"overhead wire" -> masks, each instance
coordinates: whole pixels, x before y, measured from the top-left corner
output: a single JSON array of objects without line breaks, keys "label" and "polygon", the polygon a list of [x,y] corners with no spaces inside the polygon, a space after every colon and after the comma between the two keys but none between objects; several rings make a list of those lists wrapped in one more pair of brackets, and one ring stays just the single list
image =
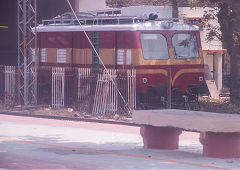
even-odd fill
[{"label": "overhead wire", "polygon": [[69,5],[69,6],[71,10],[78,22],[85,35],[93,50],[97,56],[104,69],[105,70],[106,70],[108,77],[109,75],[110,80],[113,84],[121,98],[125,104],[125,105],[129,105],[128,104],[124,98],[120,91],[116,85],[116,84],[111,77],[107,69],[100,56],[99,55],[99,54],[93,44],[86,32],[80,21],[75,12],[69,0],[66,0]]}]

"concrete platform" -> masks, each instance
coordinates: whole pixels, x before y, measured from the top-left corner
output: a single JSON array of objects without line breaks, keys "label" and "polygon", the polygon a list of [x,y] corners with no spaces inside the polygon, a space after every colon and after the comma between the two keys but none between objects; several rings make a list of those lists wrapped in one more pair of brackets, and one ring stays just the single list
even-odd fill
[{"label": "concrete platform", "polygon": [[200,142],[202,143],[203,147],[203,156],[213,157],[220,158],[240,158],[240,115],[222,114],[205,112],[184,110],[138,110],[134,111],[133,115],[133,119],[134,123],[141,125],[141,134],[143,139],[144,147],[152,149],[178,149],[179,135],[181,134],[181,130],[186,130],[190,131],[201,132]]},{"label": "concrete platform", "polygon": [[173,170],[178,169],[186,170],[229,169],[239,169],[240,159],[225,159],[209,158],[201,156],[202,146],[199,141],[199,133],[191,132],[183,132],[179,137],[179,150],[144,149],[141,136],[139,135],[140,127],[118,125],[89,122],[78,122],[58,120],[52,120],[37,118],[11,116],[7,115],[0,115],[0,169],[21,169],[25,170],[36,169],[53,169],[57,170],[62,169],[75,170],[83,169],[87,170],[108,169],[129,169],[133,170],[146,169],[169,169]]},{"label": "concrete platform", "polygon": [[133,113],[133,122],[142,125],[150,125],[160,127],[169,127],[180,128],[180,129],[193,131],[200,132],[214,132],[229,133],[240,132],[240,115],[214,113],[197,111],[181,110],[172,109],[168,110],[135,110]]}]

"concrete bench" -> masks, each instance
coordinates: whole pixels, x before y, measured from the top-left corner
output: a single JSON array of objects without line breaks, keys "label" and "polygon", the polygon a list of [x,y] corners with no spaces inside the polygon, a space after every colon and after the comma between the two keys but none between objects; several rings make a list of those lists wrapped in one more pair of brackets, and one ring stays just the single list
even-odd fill
[{"label": "concrete bench", "polygon": [[200,132],[200,141],[203,146],[203,156],[219,158],[240,158],[240,115],[227,114],[213,113],[197,111],[179,110],[172,109],[170,110],[135,110],[133,113],[133,122],[141,125],[140,132],[143,138],[144,147],[154,149],[178,149],[179,136],[182,132],[182,130]]}]

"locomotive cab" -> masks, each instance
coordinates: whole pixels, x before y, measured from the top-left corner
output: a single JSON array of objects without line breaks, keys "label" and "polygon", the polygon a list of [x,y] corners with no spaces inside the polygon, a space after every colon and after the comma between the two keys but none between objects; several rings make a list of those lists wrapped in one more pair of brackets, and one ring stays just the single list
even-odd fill
[{"label": "locomotive cab", "polygon": [[[182,25],[178,23],[170,22],[166,25],[171,25],[171,28],[161,27],[162,29],[150,31],[141,31],[140,33],[141,49],[139,57],[141,57],[140,62],[136,63],[137,73],[137,83],[138,99],[139,103],[145,103],[145,107],[150,107],[165,106],[167,95],[166,91],[167,87],[168,74],[168,70],[171,70],[171,74],[172,102],[176,105],[183,105],[187,101],[198,101],[198,89],[204,82],[204,68],[199,31],[196,27],[192,27],[188,25]],[[162,27],[164,22],[160,23]]]}]

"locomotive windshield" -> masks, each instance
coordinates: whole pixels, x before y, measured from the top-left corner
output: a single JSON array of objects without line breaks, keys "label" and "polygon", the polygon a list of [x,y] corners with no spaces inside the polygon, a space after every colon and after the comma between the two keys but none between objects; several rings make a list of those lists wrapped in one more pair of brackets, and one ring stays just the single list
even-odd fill
[{"label": "locomotive windshield", "polygon": [[197,42],[196,36],[194,34],[182,33],[178,33],[173,36],[172,41],[174,52],[175,58],[181,59],[194,58],[198,58],[199,56]]},{"label": "locomotive windshield", "polygon": [[157,33],[142,33],[141,36],[141,41],[143,53],[144,59],[152,60],[161,59],[168,59],[169,57],[168,49],[167,45],[167,41],[165,37],[161,34]]}]

